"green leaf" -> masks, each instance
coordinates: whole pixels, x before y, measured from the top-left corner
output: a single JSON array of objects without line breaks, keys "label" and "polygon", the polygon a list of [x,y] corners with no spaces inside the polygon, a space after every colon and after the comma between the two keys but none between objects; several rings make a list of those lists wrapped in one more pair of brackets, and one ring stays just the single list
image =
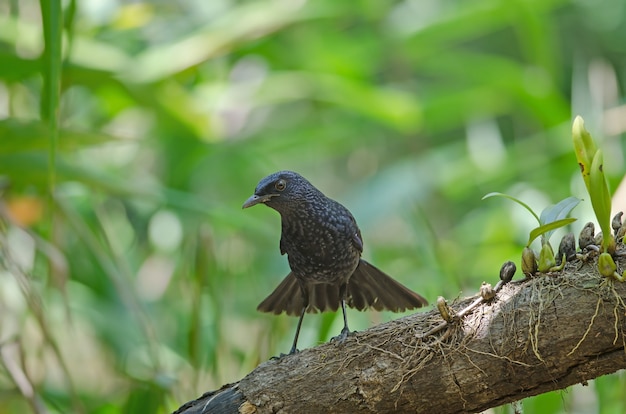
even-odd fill
[{"label": "green leaf", "polygon": [[309,99],[333,104],[377,120],[404,132],[414,132],[422,126],[423,120],[422,109],[419,101],[415,96],[399,89],[388,87],[378,87],[362,81],[343,76],[319,73],[295,71],[287,71],[269,76],[256,95],[259,104],[273,104],[289,102],[302,99]]},{"label": "green leaf", "polygon": [[[550,206],[543,210],[540,216],[540,222],[542,225],[557,221],[561,219],[566,218],[569,213],[579,204],[581,200],[572,196],[562,200],[555,205]],[[548,241],[554,230],[545,233],[544,236]]]},{"label": "green leaf", "polygon": [[566,219],[561,219],[553,222],[542,225],[534,229],[530,233],[529,240],[527,246],[531,244],[536,238],[548,232],[565,226],[577,220],[576,218],[564,218]]},{"label": "green leaf", "polygon": [[597,150],[591,165],[589,185],[588,189],[596,218],[601,228],[602,232],[605,236],[603,239],[603,251],[606,251],[611,238],[605,235],[611,236],[610,216],[611,208],[611,198],[606,179],[603,170],[603,155],[601,150]]},{"label": "green leaf", "polygon": [[[4,155],[28,152],[47,152],[50,146],[48,124],[37,120],[29,121],[18,120],[10,118],[4,120],[0,120],[0,155]],[[92,146],[113,141],[120,141],[115,137],[97,132],[60,129],[59,132],[58,151],[72,152]]]},{"label": "green leaf", "polygon": [[48,156],[49,160],[48,180],[49,192],[53,195],[56,178],[56,156],[59,128],[58,122],[60,101],[62,59],[62,46],[63,12],[60,0],[40,0],[43,28],[44,42],[45,46],[43,56],[43,74],[44,82],[41,101],[41,120],[48,122],[49,152]]},{"label": "green leaf", "polygon": [[519,204],[528,210],[535,218],[539,224],[542,224],[539,217],[537,215],[529,206],[520,200],[516,198],[506,194],[498,192],[491,192],[493,193],[489,193],[482,198],[482,200],[492,197],[503,197],[511,200]]}]

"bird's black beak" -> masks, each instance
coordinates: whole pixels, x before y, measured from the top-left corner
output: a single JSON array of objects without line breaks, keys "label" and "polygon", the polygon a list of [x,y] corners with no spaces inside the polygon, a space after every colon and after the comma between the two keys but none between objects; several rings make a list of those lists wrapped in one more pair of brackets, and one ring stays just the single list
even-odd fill
[{"label": "bird's black beak", "polygon": [[247,199],[244,203],[242,207],[243,209],[248,208],[260,203],[264,203],[268,201],[273,196],[278,196],[278,194],[270,194],[262,196],[261,196],[254,194],[252,196]]}]

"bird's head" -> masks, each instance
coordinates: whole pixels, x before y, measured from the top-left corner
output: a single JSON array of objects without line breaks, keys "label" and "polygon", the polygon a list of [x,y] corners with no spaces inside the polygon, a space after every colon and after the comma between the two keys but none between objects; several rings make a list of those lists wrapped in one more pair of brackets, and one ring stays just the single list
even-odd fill
[{"label": "bird's head", "polygon": [[258,184],[253,195],[244,202],[242,208],[247,208],[262,203],[280,212],[296,206],[313,198],[321,193],[301,175],[292,171],[279,171],[268,176],[262,179]]}]

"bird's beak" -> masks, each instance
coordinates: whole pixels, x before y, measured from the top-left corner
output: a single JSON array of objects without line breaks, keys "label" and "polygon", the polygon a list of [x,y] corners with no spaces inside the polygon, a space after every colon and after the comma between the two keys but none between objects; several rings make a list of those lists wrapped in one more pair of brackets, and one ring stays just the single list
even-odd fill
[{"label": "bird's beak", "polygon": [[254,194],[252,196],[247,199],[244,203],[242,207],[243,209],[248,208],[260,203],[264,203],[268,201],[272,196],[275,196],[275,194],[272,194],[261,196]]}]

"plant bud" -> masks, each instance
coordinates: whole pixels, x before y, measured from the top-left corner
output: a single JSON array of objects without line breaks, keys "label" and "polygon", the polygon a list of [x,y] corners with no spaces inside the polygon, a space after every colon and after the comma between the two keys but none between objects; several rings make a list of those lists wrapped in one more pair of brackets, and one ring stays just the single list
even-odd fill
[{"label": "plant bud", "polygon": [[506,261],[502,266],[500,270],[500,279],[505,283],[507,283],[511,281],[516,271],[516,267],[515,263],[511,261]]},{"label": "plant bud", "polygon": [[566,260],[569,261],[575,258],[576,252],[575,237],[573,233],[567,233],[562,239],[559,246],[558,252],[557,263],[560,263],[562,257],[565,256]]},{"label": "plant bud", "polygon": [[614,231],[614,233],[616,236],[619,232],[622,226],[622,220],[623,212],[619,211],[621,212],[616,213],[612,220],[612,227]]},{"label": "plant bud", "polygon": [[556,266],[556,262],[553,251],[550,244],[547,241],[542,247],[540,253],[538,267],[538,271],[542,273],[546,273],[550,271],[550,269]]},{"label": "plant bud", "polygon": [[522,258],[522,270],[523,274],[529,277],[534,275],[537,271],[537,265],[536,256],[533,250],[529,247],[525,247],[523,251]]},{"label": "plant bud", "polygon": [[581,250],[583,250],[590,245],[595,244],[594,236],[595,228],[593,222],[588,222],[581,231],[579,238],[579,246]]},{"label": "plant bud", "polygon": [[495,297],[496,293],[491,284],[489,284],[485,282],[483,282],[480,288],[480,296],[486,301],[493,299]]},{"label": "plant bud", "polygon": [[622,226],[617,233],[615,238],[616,242],[622,242],[624,239],[625,234],[626,236],[626,226]]},{"label": "plant bud", "polygon": [[617,267],[613,259],[609,253],[603,252],[605,253],[601,253],[598,259],[598,270],[601,275],[605,277],[613,277],[616,272]]},{"label": "plant bud", "polygon": [[451,314],[450,310],[444,297],[440,296],[438,296],[436,304],[437,308],[441,315],[444,320],[449,323],[453,321],[453,318]]}]

